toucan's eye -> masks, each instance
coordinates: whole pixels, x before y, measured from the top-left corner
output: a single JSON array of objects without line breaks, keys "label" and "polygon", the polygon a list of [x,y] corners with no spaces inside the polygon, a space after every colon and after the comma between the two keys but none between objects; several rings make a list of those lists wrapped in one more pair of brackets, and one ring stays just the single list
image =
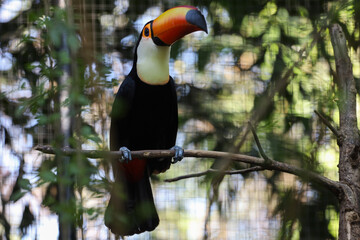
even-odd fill
[{"label": "toucan's eye", "polygon": [[144,36],[148,37],[150,34],[149,28],[148,27],[144,29]]},{"label": "toucan's eye", "polygon": [[145,26],[142,33],[142,37],[145,38],[150,38],[151,36],[151,29],[150,31],[151,24],[149,23],[146,25]]}]

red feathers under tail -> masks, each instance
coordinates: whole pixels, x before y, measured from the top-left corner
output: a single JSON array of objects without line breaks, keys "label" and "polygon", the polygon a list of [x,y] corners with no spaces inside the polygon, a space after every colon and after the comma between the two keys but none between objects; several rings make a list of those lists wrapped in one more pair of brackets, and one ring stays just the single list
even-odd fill
[{"label": "red feathers under tail", "polygon": [[134,159],[128,163],[118,164],[118,172],[115,183],[111,192],[111,197],[107,208],[105,212],[105,225],[115,234],[122,236],[126,236],[154,230],[159,223],[159,218],[155,207],[150,182],[146,168],[146,160]]}]

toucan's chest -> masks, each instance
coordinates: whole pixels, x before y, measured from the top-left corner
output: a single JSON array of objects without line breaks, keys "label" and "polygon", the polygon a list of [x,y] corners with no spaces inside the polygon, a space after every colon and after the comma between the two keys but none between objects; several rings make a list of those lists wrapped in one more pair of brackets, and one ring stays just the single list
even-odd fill
[{"label": "toucan's chest", "polygon": [[164,85],[149,85],[140,81],[137,81],[136,86],[136,90],[134,94],[134,100],[130,111],[132,127],[136,130],[137,134],[144,135],[157,135],[161,134],[161,131],[166,131],[174,116],[174,112],[177,105],[176,98],[172,95],[174,94],[169,83]]},{"label": "toucan's chest", "polygon": [[133,108],[138,112],[136,109],[142,109],[143,113],[147,113],[147,117],[152,114],[155,119],[157,116],[152,113],[163,114],[161,113],[166,113],[169,108],[171,108],[172,104],[170,101],[172,98],[172,92],[170,88],[169,84],[161,85],[151,85],[138,81],[136,85],[136,90],[134,96],[134,104]]}]

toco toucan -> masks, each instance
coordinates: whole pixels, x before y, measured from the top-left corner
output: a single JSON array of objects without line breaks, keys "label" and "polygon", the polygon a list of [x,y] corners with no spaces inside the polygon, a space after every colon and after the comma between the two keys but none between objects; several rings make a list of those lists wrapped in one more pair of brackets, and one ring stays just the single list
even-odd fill
[{"label": "toco toucan", "polygon": [[174,81],[169,75],[170,46],[177,40],[194,31],[207,31],[207,26],[204,17],[197,8],[190,6],[181,6],[167,10],[154,20],[146,23],[142,30],[135,48],[134,60],[132,69],[121,85],[116,95],[111,114],[110,141],[110,150],[115,151],[121,151],[123,156],[121,160],[113,161],[112,165],[115,181],[111,193],[111,197],[105,213],[105,224],[115,235],[126,236],[154,230],[159,223],[159,218],[155,207],[149,178],[151,174],[165,172],[170,166],[172,158],[148,159],[132,159],[130,150],[167,149],[171,148],[175,150],[174,162],[182,160],[183,149],[175,146],[178,124],[177,99]]}]

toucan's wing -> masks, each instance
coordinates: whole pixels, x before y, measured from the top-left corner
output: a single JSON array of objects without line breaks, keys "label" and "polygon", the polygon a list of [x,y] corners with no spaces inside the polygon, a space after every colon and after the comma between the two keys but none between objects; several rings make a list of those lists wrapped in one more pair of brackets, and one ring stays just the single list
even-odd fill
[{"label": "toucan's wing", "polygon": [[171,96],[171,119],[169,120],[169,124],[168,129],[169,133],[167,137],[168,137],[168,144],[167,148],[173,147],[175,145],[176,141],[177,134],[178,128],[178,108],[177,99],[176,88],[175,83],[172,77],[170,77],[170,83],[169,81],[170,86]]},{"label": "toucan's wing", "polygon": [[129,142],[129,137],[131,133],[129,127],[129,112],[132,106],[133,102],[136,85],[135,86],[135,81],[131,75],[129,74],[125,79],[121,85],[116,95],[112,108],[111,116],[110,137],[110,151],[118,151],[120,147],[128,146]]}]

